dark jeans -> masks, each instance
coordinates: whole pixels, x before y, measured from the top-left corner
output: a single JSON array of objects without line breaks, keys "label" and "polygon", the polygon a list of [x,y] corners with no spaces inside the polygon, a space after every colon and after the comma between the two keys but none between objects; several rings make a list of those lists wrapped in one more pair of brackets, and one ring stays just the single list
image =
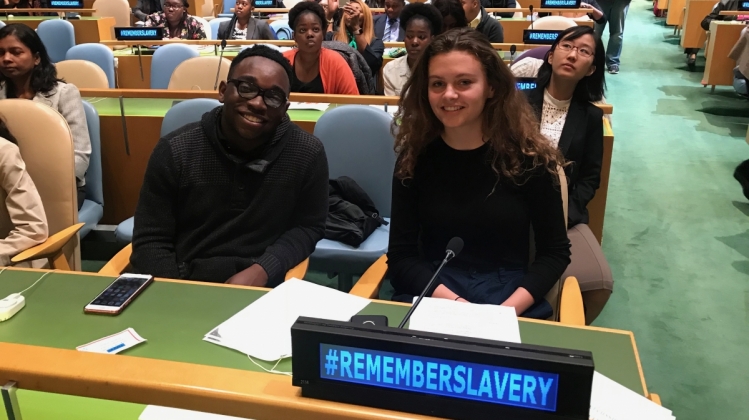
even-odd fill
[{"label": "dark jeans", "polygon": [[78,210],[80,210],[82,206],[86,196],[86,191],[85,186],[78,186],[77,189],[77,198]]},{"label": "dark jeans", "polygon": [[[482,272],[447,266],[441,271],[439,279],[446,287],[471,303],[500,305],[508,299],[519,287],[525,275],[525,268],[501,268],[494,271]],[[520,316],[528,318],[547,319],[554,313],[551,306],[544,298],[536,302]],[[414,296],[406,295],[395,295],[393,300],[411,303]]]}]

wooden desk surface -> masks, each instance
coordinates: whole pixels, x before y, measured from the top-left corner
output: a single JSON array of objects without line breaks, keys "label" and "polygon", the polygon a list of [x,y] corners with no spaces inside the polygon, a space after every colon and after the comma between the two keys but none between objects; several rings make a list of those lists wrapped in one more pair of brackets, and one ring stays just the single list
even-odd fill
[{"label": "wooden desk surface", "polygon": [[701,22],[711,11],[715,4],[714,0],[687,0],[686,5],[686,10],[684,15],[682,32],[680,44],[682,48],[704,48],[706,37],[706,32],[701,26]]},{"label": "wooden desk surface", "polygon": [[[46,408],[58,418],[83,418],[77,413],[97,411],[101,420],[135,420],[143,407],[118,403],[71,397],[82,396],[142,404],[155,404],[260,419],[420,419],[426,417],[300,397],[300,389],[292,386],[290,377],[265,373],[241,353],[200,340],[204,334],[261,296],[265,289],[158,279],[118,317],[84,315],[81,308],[111,282],[113,278],[86,273],[52,273],[27,293],[27,306],[12,319],[0,324],[0,382],[16,381],[25,394],[20,399],[25,420],[44,419],[25,414]],[[520,332],[523,343],[593,351],[596,370],[638,393],[648,395],[634,338],[632,332],[600,328],[563,326],[557,323],[520,319]],[[104,355],[74,351],[77,346],[122,330],[131,326],[148,341],[119,355]],[[44,273],[38,270],[9,269],[0,275],[0,294],[6,295],[29,286]],[[374,301],[360,313],[386,315],[393,326],[405,315],[408,305]],[[287,358],[276,369],[288,373],[292,367]],[[28,391],[37,391],[71,395],[65,396]],[[258,361],[263,367],[270,368],[272,364]]]},{"label": "wooden desk surface", "polygon": [[713,20],[710,26],[710,33],[709,45],[707,51],[705,70],[702,81],[702,85],[717,86],[731,86],[733,83],[733,69],[736,65],[736,61],[727,56],[735,44],[738,40],[741,32],[746,27],[745,23],[733,21],[721,21]]},{"label": "wooden desk surface", "polygon": [[[91,43],[98,43],[112,39],[114,25],[116,20],[112,17],[88,17],[84,16],[80,19],[68,20],[73,24],[76,44]],[[57,17],[44,16],[38,17],[17,17],[9,18],[5,17],[0,17],[0,21],[7,24],[14,23],[20,23],[36,30],[40,23],[45,20],[58,19]]]}]

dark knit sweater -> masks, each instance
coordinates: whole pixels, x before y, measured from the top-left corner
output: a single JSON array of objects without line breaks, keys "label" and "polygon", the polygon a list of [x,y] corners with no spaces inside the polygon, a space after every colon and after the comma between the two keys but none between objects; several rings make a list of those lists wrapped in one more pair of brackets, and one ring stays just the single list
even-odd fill
[{"label": "dark knit sweater", "polygon": [[328,204],[328,167],[324,149],[320,141],[291,122],[286,115],[271,141],[259,154],[268,164],[263,174],[258,172],[258,161],[245,162],[227,152],[218,137],[222,106],[204,115],[201,122],[191,123],[161,139],[155,147],[148,164],[136,211],[131,262],[136,271],[162,277],[217,282],[224,282],[238,272],[256,263],[262,266],[269,276],[268,286],[280,285],[286,272],[309,256],[324,235]]},{"label": "dark knit sweater", "polygon": [[488,143],[475,150],[463,151],[452,149],[440,138],[429,144],[418,158],[413,177],[404,182],[394,177],[388,258],[388,264],[396,294],[418,295],[426,286],[435,270],[434,262],[444,259],[446,245],[453,236],[462,238],[465,244],[461,253],[449,264],[466,270],[484,272],[504,268],[518,269],[528,267],[530,244],[530,226],[534,227],[535,258],[521,284],[538,302],[558,280],[570,262],[570,245],[566,232],[560,188],[554,185],[552,175],[542,167],[525,173],[525,182],[518,186],[508,180],[499,182],[489,163],[490,149]]}]

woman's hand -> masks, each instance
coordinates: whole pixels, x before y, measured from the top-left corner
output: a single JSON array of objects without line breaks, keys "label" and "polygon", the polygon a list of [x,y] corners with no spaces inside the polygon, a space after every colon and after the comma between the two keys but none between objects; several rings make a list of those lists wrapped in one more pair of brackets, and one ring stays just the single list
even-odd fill
[{"label": "woman's hand", "polygon": [[459,301],[460,302],[469,302],[461,297],[455,293],[445,286],[441,284],[434,290],[431,296],[433,298],[439,298]]},{"label": "woman's hand", "polygon": [[361,18],[362,14],[360,10],[355,9],[354,7],[348,4],[343,7],[344,12],[343,17],[344,23],[347,29],[351,32],[356,32],[360,29],[361,25]]},{"label": "woman's hand", "polygon": [[524,312],[531,306],[534,304],[534,300],[531,294],[523,287],[519,287],[506,301],[501,304],[501,306],[507,306],[512,307],[516,310],[516,315],[520,316]]}]

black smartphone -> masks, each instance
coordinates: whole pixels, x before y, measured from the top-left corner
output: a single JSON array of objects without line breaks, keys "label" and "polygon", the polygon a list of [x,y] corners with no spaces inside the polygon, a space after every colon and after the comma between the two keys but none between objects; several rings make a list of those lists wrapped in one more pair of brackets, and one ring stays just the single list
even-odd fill
[{"label": "black smartphone", "polygon": [[377,326],[388,327],[388,320],[387,316],[381,315],[354,315],[349,321],[355,324],[373,326]]},{"label": "black smartphone", "polygon": [[145,288],[153,282],[153,276],[149,275],[131,274],[122,274],[84,308],[84,313],[92,313],[114,315],[121,313]]}]

